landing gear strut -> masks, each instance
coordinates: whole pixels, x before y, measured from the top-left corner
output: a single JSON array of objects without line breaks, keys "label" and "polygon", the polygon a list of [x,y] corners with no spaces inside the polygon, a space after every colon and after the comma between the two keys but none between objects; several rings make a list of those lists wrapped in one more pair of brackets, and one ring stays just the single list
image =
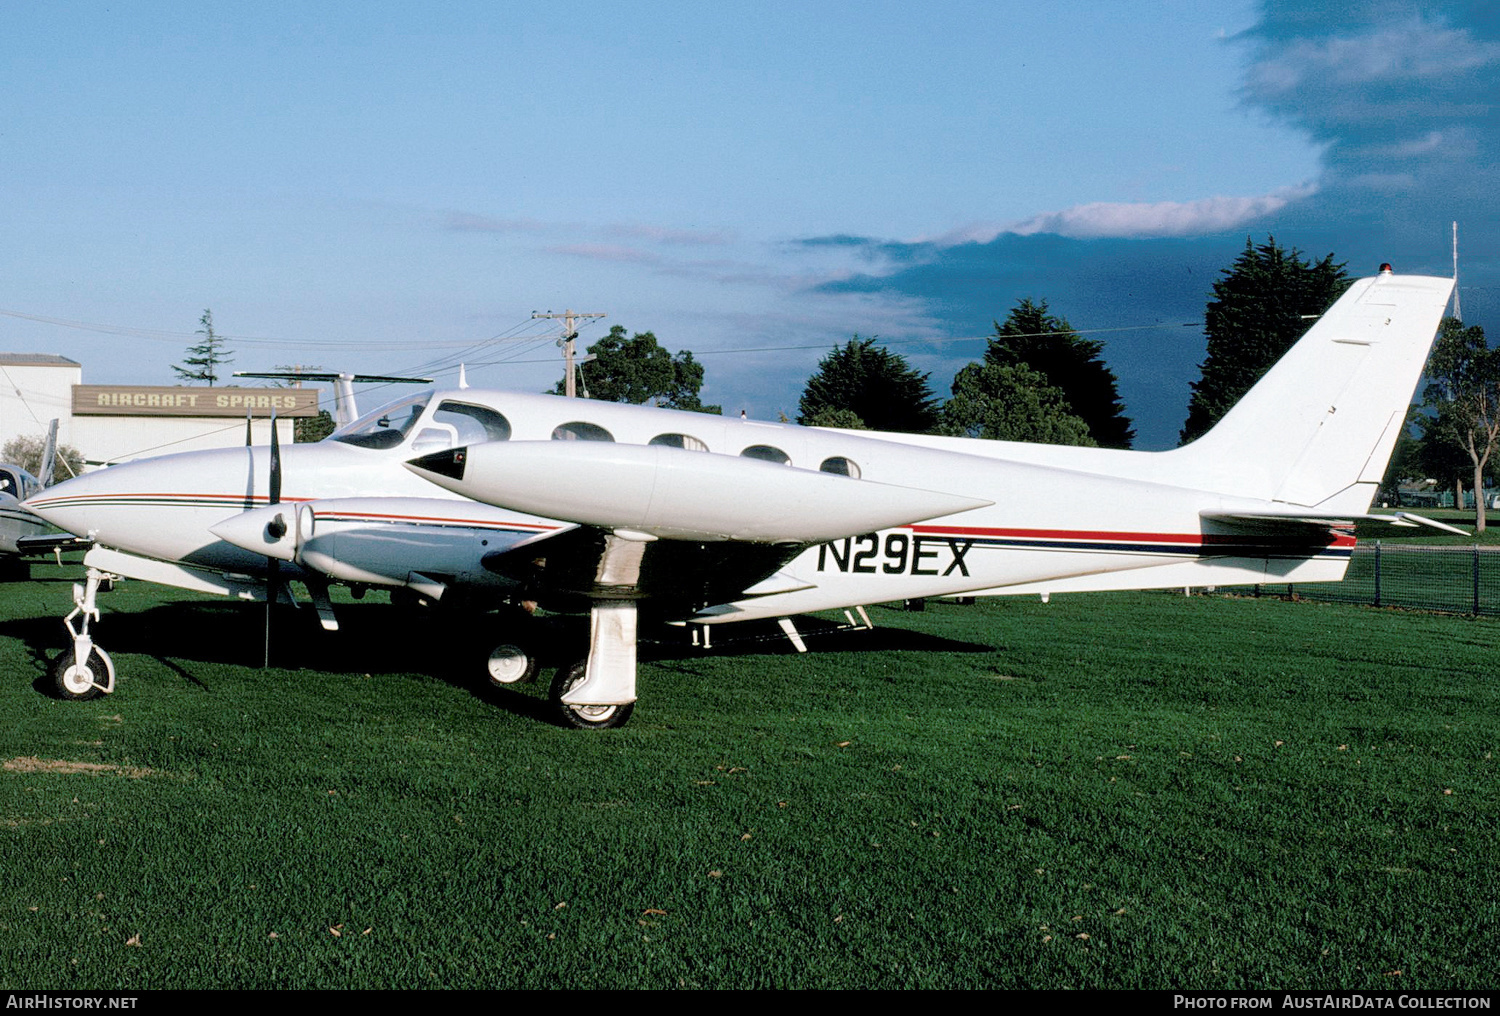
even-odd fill
[{"label": "landing gear strut", "polygon": [[49,673],[56,693],[62,698],[79,701],[91,699],[114,691],[115,673],[110,656],[93,644],[89,630],[90,622],[98,620],[97,594],[102,584],[114,582],[116,576],[91,567],[87,571],[86,585],[73,585],[74,610],[65,617],[64,623],[72,637],[73,647],[59,655],[54,661]]},{"label": "landing gear strut", "polygon": [[645,546],[656,538],[638,534],[627,537],[615,533],[605,537],[605,550],[596,569],[591,608],[589,653],[584,661],[562,668],[549,688],[549,700],[558,719],[565,726],[587,729],[603,729],[621,726],[631,715],[636,697],[637,592]]}]

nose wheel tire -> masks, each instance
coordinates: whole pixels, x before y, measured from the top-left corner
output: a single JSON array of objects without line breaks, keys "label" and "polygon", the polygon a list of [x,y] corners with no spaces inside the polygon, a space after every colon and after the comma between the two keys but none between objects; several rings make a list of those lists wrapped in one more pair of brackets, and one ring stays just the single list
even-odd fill
[{"label": "nose wheel tire", "polygon": [[632,714],[634,703],[619,705],[575,705],[562,702],[562,696],[585,679],[586,671],[586,661],[580,661],[559,669],[549,688],[549,699],[559,720],[563,725],[577,729],[610,729],[622,726]]},{"label": "nose wheel tire", "polygon": [[76,664],[76,654],[70,649],[59,655],[51,666],[50,675],[54,690],[60,698],[77,701],[90,700],[103,694],[104,688],[109,686],[111,669],[108,657],[96,647],[91,650],[82,667]]}]

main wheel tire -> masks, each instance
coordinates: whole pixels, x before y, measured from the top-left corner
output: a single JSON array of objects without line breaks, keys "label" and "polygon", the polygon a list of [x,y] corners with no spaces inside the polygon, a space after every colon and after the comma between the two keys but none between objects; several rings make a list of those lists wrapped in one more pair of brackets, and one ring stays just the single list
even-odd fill
[{"label": "main wheel tire", "polygon": [[520,643],[504,642],[492,648],[486,663],[486,673],[491,684],[500,687],[532,682],[536,677],[540,666],[537,656]]},{"label": "main wheel tire", "polygon": [[50,672],[54,689],[59,697],[67,700],[82,701],[93,699],[104,693],[98,684],[108,684],[108,664],[102,651],[95,647],[90,652],[82,667],[77,666],[74,651],[70,649],[59,655],[53,663]]},{"label": "main wheel tire", "polygon": [[562,702],[562,695],[583,681],[586,675],[586,661],[579,661],[559,669],[552,682],[549,691],[549,699],[562,725],[578,729],[609,729],[621,727],[632,715],[634,703],[622,705],[574,705]]}]

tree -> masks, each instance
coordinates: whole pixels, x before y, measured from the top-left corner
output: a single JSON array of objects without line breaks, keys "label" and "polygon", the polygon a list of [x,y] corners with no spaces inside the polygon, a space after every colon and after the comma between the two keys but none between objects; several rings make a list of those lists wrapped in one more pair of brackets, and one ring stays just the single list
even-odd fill
[{"label": "tree", "polygon": [[959,371],[952,385],[952,398],[942,407],[943,432],[956,436],[1040,443],[1094,446],[1098,443],[1091,435],[1088,423],[1072,411],[1068,397],[1062,389],[1049,384],[1045,375],[1024,364],[1004,365],[986,362],[970,364]]},{"label": "tree", "polygon": [[870,429],[914,433],[930,433],[939,421],[937,401],[928,383],[929,374],[920,373],[909,366],[903,357],[875,344],[875,338],[862,339],[857,334],[843,346],[834,348],[820,363],[816,372],[809,379],[800,398],[798,423],[808,425],[829,411],[845,410],[853,414]]},{"label": "tree", "polygon": [[1256,247],[1248,237],[1244,251],[1214,284],[1205,315],[1207,351],[1200,380],[1194,383],[1188,416],[1180,436],[1184,444],[1203,434],[1243,396],[1351,283],[1342,263],[1334,264],[1332,253],[1312,264],[1295,248],[1288,252],[1269,237],[1266,243]]},{"label": "tree", "polygon": [[54,477],[41,476],[42,461],[46,445],[46,438],[42,435],[17,435],[0,448],[0,460],[17,466],[36,476],[45,485],[51,484],[55,478],[64,479],[78,476],[83,472],[84,460],[82,453],[73,446],[60,444],[55,449]]},{"label": "tree", "polygon": [[[984,362],[1005,367],[1024,365],[1041,374],[1046,385],[1063,392],[1064,411],[1084,421],[1093,444],[1113,448],[1129,448],[1134,436],[1129,418],[1124,415],[1115,375],[1100,358],[1104,343],[1079,336],[1065,319],[1050,314],[1045,300],[1037,304],[1027,297],[1013,308],[1003,324],[995,322],[996,335],[990,338]],[[1048,443],[1079,443],[1066,441]]]},{"label": "tree", "polygon": [[851,410],[839,408],[824,408],[803,422],[805,426],[858,430],[865,430],[869,429],[858,415]]},{"label": "tree", "polygon": [[322,440],[336,429],[335,421],[329,411],[320,409],[316,416],[306,417],[295,417],[294,422],[294,443],[310,443]]},{"label": "tree", "polygon": [[182,365],[173,365],[172,369],[181,380],[192,382],[205,382],[211,387],[218,378],[220,365],[232,362],[234,357],[228,355],[225,340],[214,332],[211,310],[205,309],[200,319],[200,328],[195,332],[203,338],[196,344],[189,347]]},{"label": "tree", "polygon": [[[605,337],[587,349],[596,358],[580,367],[587,397],[600,400],[636,404],[650,403],[660,407],[718,414],[721,406],[703,404],[699,398],[704,376],[703,366],[695,360],[691,351],[684,350],[674,355],[661,346],[652,332],[644,332],[628,337],[624,326],[615,325]],[[564,395],[564,383],[559,380],[552,393]]]},{"label": "tree", "polygon": [[1455,509],[1462,510],[1464,498],[1464,487],[1473,470],[1472,463],[1458,434],[1451,411],[1442,406],[1432,413],[1424,403],[1417,425],[1419,435],[1415,459],[1425,478],[1432,478],[1453,492]]},{"label": "tree", "polygon": [[1485,469],[1500,440],[1500,350],[1489,348],[1481,326],[1465,327],[1458,318],[1444,318],[1426,367],[1430,382],[1424,392],[1424,405],[1433,412],[1430,425],[1425,428],[1427,438],[1450,452],[1459,448],[1469,461],[1476,504],[1475,528],[1482,533],[1487,526],[1483,496]]}]

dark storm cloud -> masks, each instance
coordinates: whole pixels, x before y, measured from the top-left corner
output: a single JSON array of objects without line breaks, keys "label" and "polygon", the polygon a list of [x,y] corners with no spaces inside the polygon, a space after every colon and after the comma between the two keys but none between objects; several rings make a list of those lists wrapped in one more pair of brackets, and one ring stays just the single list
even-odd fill
[{"label": "dark storm cloud", "polygon": [[[902,244],[848,235],[808,242],[853,249],[871,257],[869,271],[822,287],[825,292],[880,294],[921,301],[934,317],[957,334],[987,329],[1024,295],[1046,300],[1076,327],[1090,329],[1200,319],[1211,284],[1253,236],[1259,242],[1269,235],[1315,259],[1331,252],[1358,276],[1389,260],[1401,271],[1447,274],[1450,270],[1450,223],[1460,222],[1462,302],[1466,320],[1480,324],[1500,303],[1500,19],[1487,4],[1356,2],[1340,5],[1268,2],[1257,25],[1234,40],[1248,58],[1240,96],[1246,107],[1302,132],[1323,148],[1321,176],[1311,186],[1288,180],[1284,190],[1259,199],[1207,199],[1160,206],[1082,205],[960,241]],[[1182,329],[1101,334],[1143,448],[1173,445],[1203,350],[1201,334]]]},{"label": "dark storm cloud", "polygon": [[1447,246],[1437,242],[1455,219],[1480,248],[1494,249],[1490,234],[1500,191],[1500,21],[1488,5],[1417,3],[1359,4],[1337,10],[1307,10],[1301,5],[1268,3],[1260,23],[1243,37],[1253,56],[1242,87],[1245,102],[1302,131],[1323,146],[1323,173],[1317,198],[1294,210],[1293,220],[1310,228],[1338,230],[1343,222],[1350,242],[1433,246],[1436,263]]},{"label": "dark storm cloud", "polygon": [[1335,10],[1289,3],[1267,3],[1260,23],[1241,38],[1252,55],[1243,86],[1243,101],[1302,131],[1325,147],[1318,194],[1274,217],[1277,233],[1321,250],[1335,250],[1361,271],[1370,261],[1389,260],[1404,272],[1451,273],[1451,223],[1459,223],[1460,295],[1466,321],[1500,329],[1500,94],[1500,17],[1493,4],[1380,2],[1341,5]]}]

